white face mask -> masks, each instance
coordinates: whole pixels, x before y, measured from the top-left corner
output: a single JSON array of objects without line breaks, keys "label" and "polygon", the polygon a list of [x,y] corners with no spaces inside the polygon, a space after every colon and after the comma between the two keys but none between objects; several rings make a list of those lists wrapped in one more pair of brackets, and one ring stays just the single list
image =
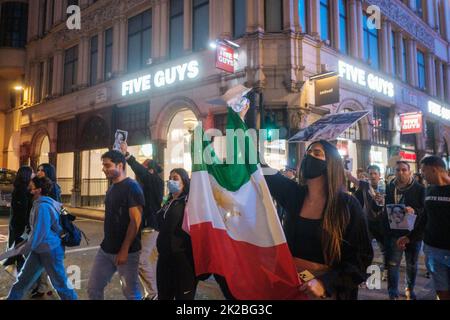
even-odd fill
[{"label": "white face mask", "polygon": [[170,193],[173,194],[179,193],[181,190],[180,182],[178,181],[173,180],[169,180],[167,183],[167,187],[168,187]]}]

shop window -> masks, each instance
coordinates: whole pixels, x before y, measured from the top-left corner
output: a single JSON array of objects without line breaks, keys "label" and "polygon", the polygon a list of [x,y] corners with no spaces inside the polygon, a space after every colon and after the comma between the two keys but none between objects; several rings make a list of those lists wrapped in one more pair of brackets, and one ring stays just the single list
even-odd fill
[{"label": "shop window", "polygon": [[389,108],[381,107],[374,107],[373,120],[373,143],[377,145],[388,146],[390,143],[391,137],[391,133],[389,129]]}]

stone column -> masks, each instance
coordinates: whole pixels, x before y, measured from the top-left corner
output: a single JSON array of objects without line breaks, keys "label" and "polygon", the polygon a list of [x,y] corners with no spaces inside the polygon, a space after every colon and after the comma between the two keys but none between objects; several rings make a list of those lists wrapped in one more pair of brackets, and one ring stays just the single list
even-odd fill
[{"label": "stone column", "polygon": [[444,91],[444,74],[443,65],[442,61],[438,60],[435,61],[436,67],[436,88],[437,96],[442,100],[444,100],[445,96]]},{"label": "stone column", "polygon": [[382,70],[387,73],[391,73],[391,61],[392,51],[390,45],[390,31],[391,27],[390,22],[386,19],[382,19],[381,30],[380,34],[381,40],[380,54],[381,56],[381,70]]},{"label": "stone column", "polygon": [[425,18],[428,25],[433,29],[437,28],[436,27],[435,18],[434,13],[435,15],[434,7],[435,9],[436,1],[434,0],[428,0],[423,3],[425,3],[424,10],[424,18]]},{"label": "stone column", "polygon": [[358,35],[357,24],[358,26],[356,7],[356,0],[350,0],[349,3],[349,27],[350,33],[349,31],[350,51],[350,55],[356,58],[360,57],[359,56],[358,41]]},{"label": "stone column", "polygon": [[429,95],[434,96],[436,95],[436,88],[435,84],[436,78],[436,74],[434,64],[434,55],[431,53],[427,52],[425,55],[425,63],[426,83],[426,90]]},{"label": "stone column", "polygon": [[331,19],[330,23],[332,24],[332,28],[330,38],[331,36],[331,45],[337,49],[340,50],[340,28],[339,17],[340,13],[339,6],[339,1],[337,0],[332,0],[330,10],[331,8]]},{"label": "stone column", "polygon": [[283,30],[288,31],[294,32],[299,29],[298,28],[299,21],[298,12],[298,1],[292,0],[283,0]]},{"label": "stone column", "polygon": [[[67,16],[66,15],[66,8],[63,9],[63,1],[61,0],[57,0],[59,1],[54,1],[54,23],[57,24],[58,24],[63,21],[63,17]],[[30,1],[33,2],[39,2],[37,1]]]},{"label": "stone column", "polygon": [[120,40],[119,51],[119,75],[121,75],[125,73],[127,68],[127,45],[128,41],[127,30],[127,19],[125,16],[120,18],[119,23],[119,36]]},{"label": "stone column", "polygon": [[80,88],[84,88],[88,86],[88,81],[89,59],[89,38],[86,36],[82,36],[80,40],[79,49],[78,56],[79,54],[79,60],[77,73],[77,86]]},{"label": "stone column", "polygon": [[444,94],[446,102],[449,103],[450,103],[450,65],[449,63],[445,63],[444,66],[444,80],[445,78],[444,86],[444,90],[445,94]]},{"label": "stone column", "polygon": [[121,49],[120,38],[120,33],[121,29],[120,24],[121,24],[120,19],[116,19],[113,23],[113,35],[112,56],[112,74],[115,76],[119,74],[120,72],[120,53]]},{"label": "stone column", "polygon": [[161,2],[159,1],[155,1],[155,3],[153,7],[152,8],[152,35],[151,57],[153,62],[154,62],[159,59],[160,55],[161,37]]},{"label": "stone column", "polygon": [[356,30],[357,30],[358,51],[359,58],[363,59],[364,54],[363,39],[363,28],[362,9],[362,4],[360,0],[356,0],[356,8],[357,26]]},{"label": "stone column", "polygon": [[62,50],[57,50],[55,53],[53,61],[54,64],[53,69],[53,81],[52,96],[55,97],[62,95],[63,91],[63,77],[64,51]]},{"label": "stone column", "polygon": [[221,0],[222,6],[222,28],[220,36],[223,38],[230,39],[232,38],[233,28],[233,9],[232,4],[233,6],[232,0]]},{"label": "stone column", "polygon": [[169,37],[169,33],[168,29],[169,25],[168,21],[169,17],[168,2],[168,0],[162,0],[161,3],[161,18],[160,46],[160,53],[159,57],[164,57],[164,58],[168,56]]},{"label": "stone column", "polygon": [[445,30],[444,33],[445,36],[443,37],[448,41],[446,42],[450,42],[450,2],[448,1],[443,1],[442,4],[443,9],[442,14],[444,15],[443,24],[441,27],[442,28]]},{"label": "stone column", "polygon": [[42,88],[42,99],[43,101],[46,97],[48,92],[49,76],[49,69],[48,64],[49,66],[49,61],[47,58],[44,62],[43,67],[44,68],[43,72],[43,76],[42,81],[43,81]]},{"label": "stone column", "polygon": [[39,6],[39,1],[31,1],[30,3],[29,1],[28,17],[27,38],[28,42],[33,40],[37,38],[38,37],[39,29],[39,21],[38,21],[40,5]]},{"label": "stone column", "polygon": [[193,4],[192,0],[184,0],[184,47],[183,47],[185,52],[192,52],[193,48]]},{"label": "stone column", "polygon": [[320,31],[321,33],[320,24],[320,0],[311,0],[309,6],[309,15],[311,18],[311,28],[308,30],[311,30],[311,34],[314,36],[320,37]]}]

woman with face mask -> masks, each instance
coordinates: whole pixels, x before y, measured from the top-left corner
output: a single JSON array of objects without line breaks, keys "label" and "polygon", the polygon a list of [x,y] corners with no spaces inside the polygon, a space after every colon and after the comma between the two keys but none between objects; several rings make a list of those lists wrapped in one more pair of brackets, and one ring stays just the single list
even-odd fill
[{"label": "woman with face mask", "polygon": [[308,277],[302,277],[306,282],[299,288],[312,298],[357,299],[359,285],[367,279],[366,271],[373,258],[373,252],[367,229],[367,224],[361,206],[355,198],[346,192],[343,162],[336,147],[326,141],[321,140],[310,145],[301,165],[301,185],[284,177],[280,174],[265,177],[273,197],[287,212],[284,228],[286,238],[300,276],[304,275],[307,270]]},{"label": "woman with face mask", "polygon": [[158,300],[193,300],[195,296],[197,282],[194,269],[194,265],[191,241],[189,235],[182,229],[182,225],[189,192],[189,188],[190,182],[188,174],[184,169],[175,169],[171,171],[167,185],[169,192],[168,201],[158,213],[159,224],[159,234],[157,240],[158,257],[157,268],[157,278]]}]

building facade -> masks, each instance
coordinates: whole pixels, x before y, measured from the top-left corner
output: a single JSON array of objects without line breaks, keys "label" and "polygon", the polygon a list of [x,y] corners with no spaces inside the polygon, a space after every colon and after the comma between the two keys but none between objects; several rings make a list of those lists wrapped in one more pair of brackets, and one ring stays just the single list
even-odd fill
[{"label": "building facade", "polygon": [[17,0],[13,1],[0,0],[0,168],[8,168],[13,170],[17,170],[20,162],[20,118],[23,101],[23,82],[26,70],[27,63],[25,46],[27,39],[28,1]]},{"label": "building facade", "polygon": [[[353,171],[372,163],[379,164],[385,173],[391,159],[406,159],[417,171],[417,161],[426,154],[437,154],[449,161],[448,145],[450,141],[450,0],[411,1],[353,0],[102,0],[58,1],[42,0],[29,2],[29,11],[25,89],[20,119],[20,161],[34,166],[47,161],[56,164],[65,202],[78,206],[100,206],[107,184],[101,171],[100,155],[114,144],[114,134],[117,129],[126,130],[131,151],[141,159],[152,157],[164,164],[165,178],[174,167],[190,168],[190,132],[199,120],[219,129],[224,129],[226,108],[211,105],[206,101],[221,95],[232,86],[240,84],[255,88],[247,120],[250,127],[263,128],[269,123],[280,129],[280,139],[265,146],[265,160],[272,166],[296,165],[304,150],[304,145],[288,144],[286,138],[328,113],[368,110],[370,115],[344,133],[337,142],[342,156],[353,160]],[[315,82],[308,78],[326,71],[337,71],[340,76],[339,88],[340,102],[318,107],[314,99]],[[219,39],[228,39],[238,44],[234,74],[216,69],[216,53],[208,44]],[[420,134],[401,134],[400,115],[421,112],[424,126]],[[70,30],[65,22],[73,16],[66,10],[71,4],[81,7],[81,29]],[[378,28],[370,28],[373,4],[381,9]]]}]

